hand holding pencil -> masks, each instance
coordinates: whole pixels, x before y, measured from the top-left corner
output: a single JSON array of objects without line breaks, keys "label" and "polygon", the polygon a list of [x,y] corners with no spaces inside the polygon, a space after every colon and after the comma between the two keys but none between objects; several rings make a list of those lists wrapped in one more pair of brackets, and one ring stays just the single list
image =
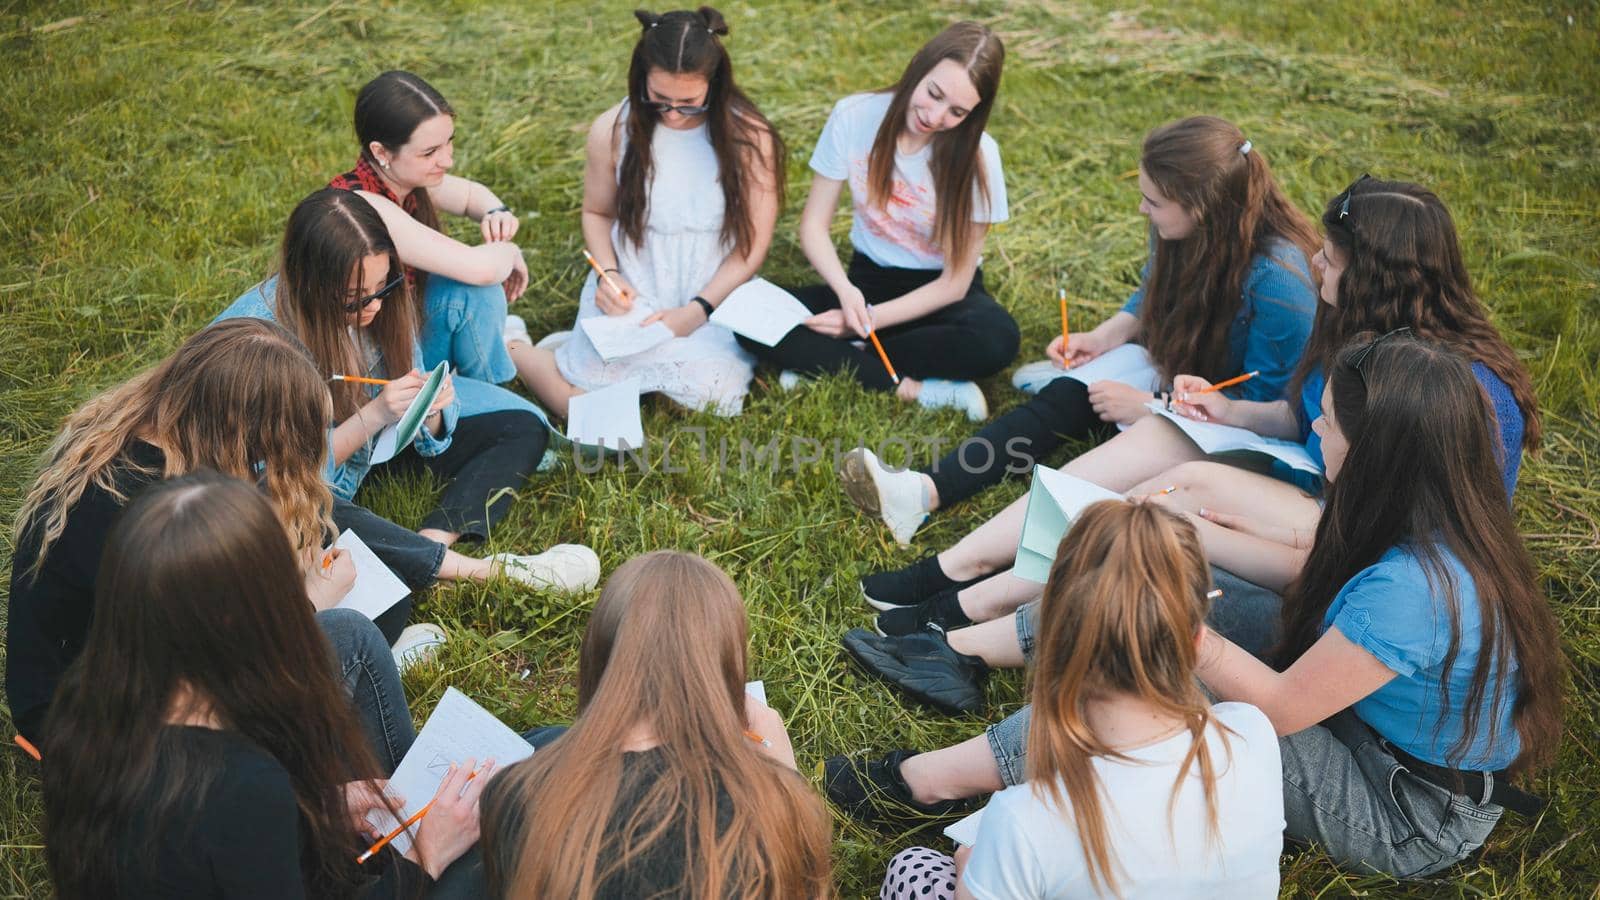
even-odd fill
[{"label": "hand holding pencil", "polygon": [[1214,384],[1199,376],[1180,375],[1175,378],[1173,388],[1174,407],[1180,414],[1198,421],[1231,425],[1234,401],[1222,392],[1223,388],[1247,381],[1259,373],[1252,372]]},{"label": "hand holding pencil", "polygon": [[602,267],[593,255],[586,248],[583,252],[585,259],[597,275],[595,301],[598,308],[607,315],[621,315],[631,311],[636,293],[619,272],[608,270]]},{"label": "hand holding pencil", "polygon": [[494,760],[486,760],[481,767],[470,757],[464,764],[452,764],[432,800],[356,858],[358,863],[365,862],[405,830],[415,826],[413,846],[406,856],[421,865],[434,879],[479,840],[479,806],[482,792],[495,767]]}]

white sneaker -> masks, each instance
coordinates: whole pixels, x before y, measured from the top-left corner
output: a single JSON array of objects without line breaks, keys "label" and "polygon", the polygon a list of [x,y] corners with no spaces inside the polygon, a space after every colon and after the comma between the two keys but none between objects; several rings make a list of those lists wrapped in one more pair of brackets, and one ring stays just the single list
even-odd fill
[{"label": "white sneaker", "polygon": [[900,545],[908,545],[916,531],[928,516],[924,499],[924,490],[920,474],[911,470],[891,471],[884,466],[871,450],[860,446],[845,455],[841,461],[838,473],[847,497],[858,507],[869,514],[880,517]]},{"label": "white sneaker", "polygon": [[917,398],[918,404],[927,409],[955,408],[963,411],[972,422],[980,422],[987,418],[988,413],[986,400],[980,388],[972,381],[953,381],[941,379],[925,379]]},{"label": "white sneaker", "polygon": [[802,385],[808,380],[797,372],[792,370],[783,370],[779,372],[778,383],[781,389],[786,392],[794,390]]},{"label": "white sneaker", "polygon": [[1047,359],[1024,364],[1012,374],[1011,382],[1018,390],[1030,395],[1035,395],[1053,380],[1067,376],[1068,370],[1057,367],[1052,361]]},{"label": "white sneaker", "polygon": [[508,345],[514,341],[520,341],[529,344],[533,343],[523,318],[514,314],[508,314],[503,325],[503,342]]},{"label": "white sneaker", "polygon": [[486,558],[499,563],[502,575],[537,588],[548,589],[563,593],[578,593],[593,590],[600,579],[600,563],[594,551],[582,544],[558,544],[539,554],[523,555],[508,553],[496,554]]},{"label": "white sneaker", "polygon": [[574,332],[570,330],[553,332],[540,339],[534,346],[540,349],[547,349],[553,352],[560,348],[563,345],[573,336]]},{"label": "white sneaker", "polygon": [[403,672],[415,665],[431,661],[439,650],[447,641],[447,636],[441,627],[432,623],[418,623],[407,626],[401,633],[391,649],[396,668]]}]

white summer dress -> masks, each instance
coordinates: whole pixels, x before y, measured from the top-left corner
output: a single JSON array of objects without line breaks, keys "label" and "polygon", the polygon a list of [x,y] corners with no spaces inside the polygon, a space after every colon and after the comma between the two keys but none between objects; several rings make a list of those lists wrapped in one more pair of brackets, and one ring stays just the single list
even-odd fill
[{"label": "white summer dress", "polygon": [[[635,246],[614,226],[612,236],[620,271],[639,293],[634,303],[652,312],[681,307],[705,287],[730,251],[719,236],[725,209],[718,164],[704,122],[691,130],[677,130],[658,124],[652,136],[653,167],[643,245]],[[605,362],[580,327],[554,353],[562,376],[575,386],[590,391],[631,378],[639,382],[641,394],[659,392],[689,408],[729,416],[739,414],[754,371],[754,359],[739,346],[732,331],[707,322],[687,336],[674,338],[643,352]],[[597,277],[591,270],[582,290],[578,320],[603,314],[595,303]],[[626,100],[619,114],[619,127],[629,109]]]}]

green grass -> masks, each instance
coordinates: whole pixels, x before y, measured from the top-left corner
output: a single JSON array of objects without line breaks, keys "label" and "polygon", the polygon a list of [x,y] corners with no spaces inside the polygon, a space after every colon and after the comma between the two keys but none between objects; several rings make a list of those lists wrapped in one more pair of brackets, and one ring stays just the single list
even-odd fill
[{"label": "green grass", "polygon": [[[1534,374],[1547,417],[1546,452],[1525,464],[1516,508],[1560,623],[1572,681],[1561,763],[1535,786],[1556,802],[1539,822],[1507,820],[1477,859],[1421,886],[1339,872],[1315,851],[1284,858],[1285,895],[1590,896],[1600,884],[1600,771],[1593,742],[1600,725],[1600,435],[1595,359],[1600,358],[1600,186],[1596,4],[1497,3],[1457,10],[1440,3],[1264,3],[1227,0],[1122,7],[1108,0],[932,3],[727,3],[739,76],[791,144],[791,197],[767,269],[782,280],[806,273],[794,235],[808,152],[836,97],[889,82],[919,43],[957,15],[985,20],[1005,36],[1010,59],[991,130],[1004,149],[1013,220],[992,235],[986,258],[991,283],[1025,328],[1025,358],[1036,358],[1055,325],[1050,288],[1064,272],[1095,315],[1112,312],[1131,289],[1146,247],[1132,176],[1142,133],[1163,121],[1205,111],[1238,121],[1302,207],[1313,211],[1363,170],[1434,187],[1453,209],[1479,289]],[[517,307],[536,334],[570,325],[583,272],[577,220],[584,127],[622,94],[627,52],[636,31],[626,3],[603,10],[569,0],[497,10],[470,3],[195,3],[0,5],[0,165],[0,512],[9,520],[41,451],[65,414],[88,396],[158,359],[266,271],[289,209],[352,159],[351,108],[355,88],[382,68],[409,67],[437,85],[459,110],[457,172],[486,182],[521,213],[533,285]],[[827,461],[790,468],[775,470],[700,465],[578,473],[573,466],[530,482],[491,544],[497,550],[581,539],[597,548],[607,571],[642,551],[670,546],[702,552],[732,573],[751,609],[753,669],[788,720],[804,772],[833,752],[904,745],[930,749],[972,735],[985,723],[912,708],[839,661],[837,635],[866,620],[853,583],[857,575],[946,545],[1020,492],[1013,484],[937,517],[908,552],[845,502]],[[571,717],[576,649],[591,598],[559,599],[497,584],[434,590],[418,615],[445,623],[453,640],[436,665],[414,671],[406,681],[418,718],[454,683],[520,728]],[[832,381],[790,397],[763,379],[740,419],[726,421],[648,404],[648,433],[700,426],[711,449],[794,437],[874,443],[894,434],[962,435],[968,426],[952,414],[934,417]],[[36,771],[16,753],[0,752],[0,895],[46,895]],[[884,862],[903,843],[836,821],[835,863],[842,896],[874,895]],[[371,506],[415,526],[427,497],[392,483],[367,494]],[[1021,702],[1022,676],[996,677],[989,694],[998,712]],[[984,386],[996,408],[1019,399],[1001,377]],[[673,449],[689,457],[695,445],[680,435]]]}]

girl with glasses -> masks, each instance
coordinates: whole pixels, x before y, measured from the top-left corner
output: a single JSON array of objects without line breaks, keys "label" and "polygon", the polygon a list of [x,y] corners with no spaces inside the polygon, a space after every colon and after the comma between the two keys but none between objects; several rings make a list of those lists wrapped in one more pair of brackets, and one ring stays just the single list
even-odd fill
[{"label": "girl with glasses", "polygon": [[[534,557],[505,553],[478,560],[446,549],[461,539],[483,540],[510,508],[516,491],[536,468],[546,448],[550,431],[534,413],[497,399],[510,393],[495,385],[448,373],[410,447],[399,447],[391,460],[374,462],[382,433],[399,421],[424,384],[418,321],[397,248],[378,211],[351,192],[324,188],[297,205],[286,227],[278,274],[235,301],[218,319],[247,316],[279,321],[307,347],[323,377],[331,380],[333,402],[328,479],[337,498],[351,502],[370,474],[425,470],[446,483],[438,504],[414,535],[374,516],[355,531],[413,588],[422,588],[436,579],[485,579],[500,573],[542,587],[588,591],[598,580],[598,561],[587,547],[566,543]],[[333,377],[349,374],[388,383],[370,385]]]},{"label": "girl with glasses", "polygon": [[[1094,329],[1055,337],[1046,350],[1051,360],[1023,366],[1012,382],[1036,398],[993,421],[930,467],[914,472],[890,472],[865,448],[849,453],[839,471],[847,494],[857,505],[882,518],[900,543],[908,543],[929,512],[959,502],[1001,482],[1008,473],[1023,473],[1071,439],[1105,438],[1151,414],[1145,404],[1179,373],[1203,374],[1218,381],[1248,371],[1257,376],[1228,391],[1241,399],[1271,401],[1280,397],[1302,355],[1317,304],[1309,260],[1318,243],[1311,221],[1282,193],[1263,154],[1232,122],[1200,115],[1165,124],[1145,136],[1139,164],[1139,211],[1149,219],[1150,252],[1138,287],[1120,311]],[[1150,365],[1140,384],[1099,379],[1088,384],[1070,377],[1069,369],[1131,344],[1141,347]]]},{"label": "girl with glasses", "polygon": [[[802,250],[824,283],[794,293],[815,314],[770,348],[741,336],[741,343],[765,362],[783,370],[782,384],[844,370],[870,391],[893,391],[900,399],[930,408],[957,408],[976,421],[987,416],[986,401],[974,381],[998,372],[1014,358],[1020,339],[1016,323],[985,289],[980,257],[989,226],[1009,218],[999,147],[985,130],[1000,84],[1005,51],[998,36],[975,21],[951,25],[918,50],[893,88],[845,97],[834,106],[810,160],[814,178],[799,225]],[[851,262],[844,266],[828,232],[846,182],[852,198]],[[867,339],[874,331],[899,379],[898,385]]]},{"label": "girl with glasses", "polygon": [[543,403],[565,417],[571,396],[628,379],[636,381],[642,393],[662,393],[683,406],[730,416],[740,413],[754,367],[728,330],[707,320],[727,295],[754,275],[766,257],[783,196],[785,150],[776,130],[736,85],[730,57],[721,40],[730,31],[721,14],[709,6],[696,11],[635,12],[642,29],[630,60],[627,98],[595,119],[587,140],[582,225],[585,246],[604,276],[591,273],[581,292],[578,321],[608,315],[671,330],[671,338],[640,352],[606,361],[581,328],[550,336],[518,363],[523,379]]},{"label": "girl with glasses", "polygon": [[133,500],[106,540],[96,590],[94,619],[81,655],[61,684],[42,747],[46,856],[57,894],[66,899],[114,897],[221,897],[336,898],[481,896],[481,879],[471,863],[454,865],[477,839],[476,799],[487,777],[468,781],[463,773],[447,777],[406,858],[387,850],[362,867],[353,860],[373,840],[363,819],[371,809],[393,809],[380,784],[413,738],[398,675],[386,653],[344,667],[370,670],[391,688],[382,716],[353,709],[322,619],[344,614],[373,629],[360,614],[344,610],[315,615],[299,576],[296,550],[265,497],[244,482],[203,470],[155,485]]},{"label": "girl with glasses", "polygon": [[[386,71],[362,87],[355,101],[354,121],[360,149],[355,168],[332,179],[329,187],[352,192],[373,206],[392,235],[416,309],[424,370],[448,360],[460,374],[492,384],[506,383],[518,373],[512,358],[533,349],[519,317],[507,317],[507,304],[522,295],[529,277],[521,249],[512,242],[520,221],[492,191],[480,183],[449,174],[454,164],[455,112],[439,92],[415,73]],[[518,408],[543,416],[534,405],[516,394],[504,392],[462,398],[468,414]],[[471,246],[452,239],[440,230],[441,211],[478,221],[484,244]]]},{"label": "girl with glasses", "polygon": [[[1536,448],[1540,430],[1530,375],[1492,322],[1470,283],[1450,213],[1436,195],[1418,185],[1364,178],[1330,201],[1323,215],[1324,247],[1311,260],[1320,276],[1320,302],[1306,350],[1280,399],[1245,400],[1203,390],[1212,382],[1194,374],[1180,375],[1174,382],[1175,408],[1200,420],[1242,427],[1263,435],[1302,442],[1314,460],[1320,460],[1320,442],[1309,426],[1316,416],[1324,369],[1337,349],[1361,332],[1386,333],[1406,326],[1417,336],[1443,343],[1473,362],[1473,371],[1494,409],[1500,442],[1501,484],[1509,502],[1524,449]],[[1280,465],[1269,474],[1206,459],[1196,444],[1170,422],[1154,416],[1139,420],[1123,434],[1068,463],[1062,470],[1114,490],[1144,495],[1207,519],[1200,529],[1213,563],[1254,582],[1280,590],[1298,574],[1321,513],[1320,480]],[[945,552],[897,572],[868,576],[862,588],[880,607],[906,605],[883,630],[903,634],[929,621],[955,626],[1002,616],[1037,594],[1036,587],[1001,571],[1013,562],[1027,501],[1025,496]]]}]

